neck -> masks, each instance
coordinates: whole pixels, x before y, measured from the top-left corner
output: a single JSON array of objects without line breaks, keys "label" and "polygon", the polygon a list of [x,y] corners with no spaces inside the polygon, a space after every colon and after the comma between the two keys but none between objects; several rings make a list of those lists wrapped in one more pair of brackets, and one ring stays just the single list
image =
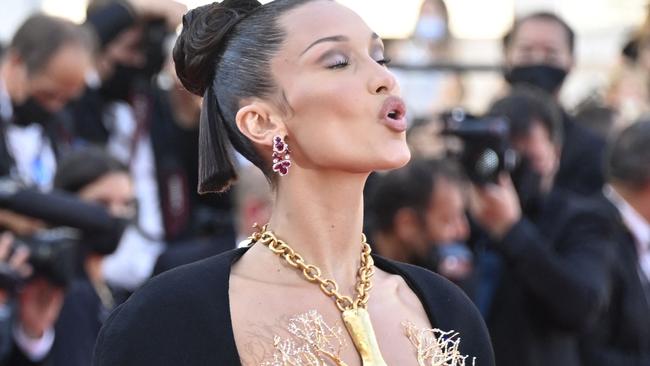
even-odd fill
[{"label": "neck", "polygon": [[344,293],[352,293],[356,282],[362,248],[361,241],[363,222],[363,188],[368,174],[346,174],[342,173],[324,174],[312,170],[294,169],[289,176],[280,179],[269,227],[279,237],[304,258],[306,263],[315,265],[321,269],[324,278],[331,278],[337,282]]}]

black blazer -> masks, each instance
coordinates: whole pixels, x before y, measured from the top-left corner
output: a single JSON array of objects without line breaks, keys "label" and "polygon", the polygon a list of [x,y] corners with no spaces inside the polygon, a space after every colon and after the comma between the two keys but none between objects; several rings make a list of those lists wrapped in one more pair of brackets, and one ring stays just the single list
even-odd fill
[{"label": "black blazer", "polygon": [[606,283],[608,276],[607,266],[611,255],[608,248],[612,246],[607,238],[609,234],[607,218],[589,207],[588,203],[566,193],[555,191],[547,197],[538,215],[520,220],[501,242],[491,244],[502,260],[501,270],[486,321],[492,337],[497,365],[502,366],[546,366],[551,365],[580,366],[578,335],[596,321],[599,313],[606,303],[607,298]]},{"label": "black blazer", "polygon": [[14,346],[11,352],[6,360],[0,361],[0,365],[7,366],[51,366],[50,360],[49,356],[43,360],[39,362],[34,362],[28,359],[24,353],[16,346]]},{"label": "black blazer", "polygon": [[[115,310],[102,328],[95,350],[93,366],[201,366],[206,365],[232,366],[241,365],[233,334],[229,309],[228,286],[231,265],[245,253],[246,248],[234,250],[191,264],[168,271],[154,278],[134,294],[130,299]],[[414,266],[392,262],[375,256],[376,266],[389,272],[402,276],[420,299],[433,326],[444,330],[452,329],[460,333],[462,338],[460,349],[461,354],[477,357],[476,366],[494,366],[492,350],[484,323],[476,309],[462,291],[443,278],[428,271]]]},{"label": "black blazer", "polygon": [[596,201],[598,209],[606,215],[614,225],[612,227],[613,244],[616,254],[610,268],[611,273],[608,285],[610,293],[608,307],[602,314],[598,323],[588,331],[581,341],[581,347],[584,365],[595,366],[650,366],[650,288],[646,279],[641,277],[635,240],[623,222],[618,210],[609,200],[601,196]]},{"label": "black blazer", "polygon": [[605,141],[584,127],[576,123],[570,115],[563,113],[563,126],[564,138],[559,170],[555,179],[555,185],[563,189],[585,196],[591,196],[600,192],[604,183],[604,175],[603,171],[604,163]]}]

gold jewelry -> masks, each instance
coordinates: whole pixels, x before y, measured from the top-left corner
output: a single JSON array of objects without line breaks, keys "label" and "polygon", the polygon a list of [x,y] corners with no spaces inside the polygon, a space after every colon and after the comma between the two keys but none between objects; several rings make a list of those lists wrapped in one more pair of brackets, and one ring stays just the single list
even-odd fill
[{"label": "gold jewelry", "polygon": [[[274,253],[282,257],[291,266],[301,271],[308,281],[319,284],[322,291],[329,297],[334,298],[336,306],[342,313],[342,318],[347,330],[353,341],[354,345],[362,359],[362,366],[387,366],[381,355],[369,315],[366,309],[370,290],[372,286],[370,279],[374,273],[374,262],[370,254],[372,250],[366,241],[366,237],[362,233],[362,244],[361,263],[357,274],[356,297],[353,301],[350,296],[340,295],[337,283],[331,279],[323,279],[319,268],[313,265],[305,263],[303,257],[281,240],[277,239],[274,233],[268,229],[268,224],[261,227],[257,224],[253,226],[258,230],[249,238],[253,244],[258,242],[266,246]],[[340,360],[336,360],[339,366],[346,365]]]}]

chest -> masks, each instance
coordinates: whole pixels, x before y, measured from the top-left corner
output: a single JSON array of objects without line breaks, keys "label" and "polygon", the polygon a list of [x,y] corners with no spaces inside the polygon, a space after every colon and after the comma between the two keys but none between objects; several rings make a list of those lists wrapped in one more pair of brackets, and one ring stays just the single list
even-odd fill
[{"label": "chest", "polygon": [[[275,289],[271,286],[238,286],[236,281],[231,283],[230,302],[233,331],[239,355],[243,365],[267,366],[302,365],[334,365],[361,366],[362,362],[350,336],[342,320],[341,313],[330,298],[326,297],[318,288],[289,288]],[[431,327],[423,307],[417,309],[401,301],[396,297],[388,298],[379,291],[371,295],[369,306],[369,315],[381,354],[388,365],[419,365],[417,358],[417,345],[408,337],[409,329],[413,335],[415,329],[427,329]]]}]

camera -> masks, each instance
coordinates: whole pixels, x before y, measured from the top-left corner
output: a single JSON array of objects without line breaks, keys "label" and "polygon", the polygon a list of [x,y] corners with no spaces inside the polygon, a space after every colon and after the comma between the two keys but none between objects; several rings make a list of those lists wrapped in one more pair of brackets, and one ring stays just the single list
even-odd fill
[{"label": "camera", "polygon": [[441,114],[441,120],[443,124],[442,136],[454,136],[461,140],[460,150],[455,152],[468,178],[475,184],[482,185],[496,182],[501,172],[513,172],[518,165],[518,156],[510,144],[510,133],[508,121],[503,117],[484,116],[479,118],[466,113],[463,109],[457,108]]},{"label": "camera", "polygon": [[[105,208],[100,205],[82,201],[77,197],[66,192],[56,191],[45,193],[24,186],[10,179],[0,179],[0,208],[12,211],[19,214],[39,219],[53,225],[54,229],[45,230],[28,237],[17,237],[14,241],[14,249],[21,244],[30,250],[30,261],[35,275],[44,277],[54,284],[65,287],[75,274],[78,253],[82,250],[89,250],[97,253],[106,254],[112,252],[119,241],[129,221],[128,219],[111,216]],[[5,263],[0,263],[0,288],[11,291],[20,285],[20,278]]]},{"label": "camera", "polygon": [[[17,247],[26,247],[30,250],[29,262],[33,271],[33,276],[43,277],[53,284],[58,286],[65,287],[70,283],[76,270],[77,246],[79,242],[79,235],[75,229],[57,228],[42,231],[33,236],[27,237],[18,237],[14,238],[10,256]],[[0,288],[14,294],[24,280],[20,275],[7,264],[3,262],[0,266]]]},{"label": "camera", "polygon": [[22,245],[28,248],[30,252],[29,262],[33,269],[35,275],[46,278],[50,283],[65,287],[72,281],[76,267],[77,250],[80,240],[80,236],[77,230],[66,228],[57,228],[42,231],[30,237],[18,237],[14,239],[14,247]]}]

